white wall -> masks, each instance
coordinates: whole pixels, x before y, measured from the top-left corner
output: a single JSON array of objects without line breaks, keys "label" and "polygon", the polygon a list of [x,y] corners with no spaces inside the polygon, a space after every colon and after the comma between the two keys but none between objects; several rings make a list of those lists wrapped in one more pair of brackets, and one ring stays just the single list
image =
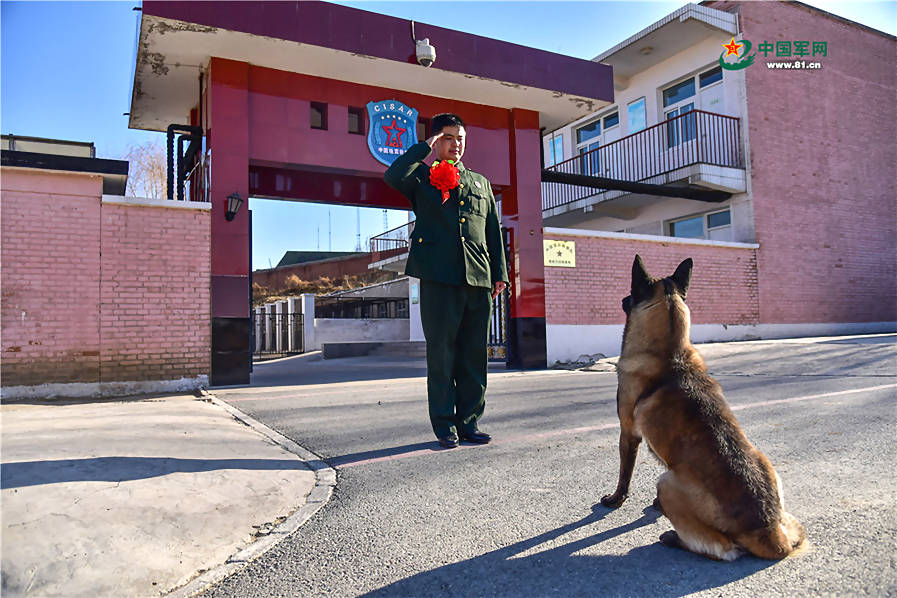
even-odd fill
[{"label": "white wall", "polygon": [[420,280],[416,278],[408,277],[409,305],[410,334],[408,340],[415,341],[425,341],[420,313],[420,305],[419,301],[420,293]]},{"label": "white wall", "polygon": [[[897,328],[897,322],[871,322],[847,323],[770,324],[748,325],[698,324],[691,326],[691,342],[696,343],[772,339],[882,333],[894,332]],[[574,361],[581,355],[603,354],[608,357],[619,355],[622,341],[623,325],[564,325],[548,324],[546,328],[547,350],[547,362],[549,367],[557,362]]]},{"label": "white wall", "polygon": [[338,319],[314,318],[315,341],[313,350],[319,349],[323,343],[336,342],[367,341],[407,341],[409,337],[409,319],[394,318],[384,319]]}]

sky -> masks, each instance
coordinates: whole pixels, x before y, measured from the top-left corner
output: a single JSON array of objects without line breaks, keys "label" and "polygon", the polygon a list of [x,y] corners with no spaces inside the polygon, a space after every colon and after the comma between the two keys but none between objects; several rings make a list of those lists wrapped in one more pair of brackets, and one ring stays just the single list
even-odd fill
[{"label": "sky", "polygon": [[[121,159],[131,146],[154,140],[164,146],[164,134],[128,129],[129,112],[139,17],[138,2],[1,2],[0,14],[0,130],[6,134],[95,142],[98,157]],[[511,42],[588,60],[686,4],[682,1],[605,2],[601,1],[554,2],[392,1],[340,1],[344,5]],[[287,250],[315,250],[352,251],[357,247],[357,222],[360,217],[362,248],[369,237],[384,231],[382,210],[348,207],[266,200],[250,198],[250,207],[253,211],[253,269],[274,266]],[[897,0],[859,1],[804,1],[845,18],[897,35]],[[408,212],[393,209],[387,212],[389,229],[407,222]]]}]

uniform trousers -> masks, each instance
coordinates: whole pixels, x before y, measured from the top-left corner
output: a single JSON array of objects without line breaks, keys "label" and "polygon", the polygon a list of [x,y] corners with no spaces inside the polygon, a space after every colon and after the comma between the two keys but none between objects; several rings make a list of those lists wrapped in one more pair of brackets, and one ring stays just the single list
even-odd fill
[{"label": "uniform trousers", "polygon": [[443,437],[456,432],[462,434],[477,430],[477,423],[484,411],[485,403],[484,397],[487,381],[487,347],[489,324],[492,310],[491,289],[466,285],[454,285],[424,280],[420,281],[420,309],[427,350],[427,382],[429,413],[433,430],[437,437]]}]

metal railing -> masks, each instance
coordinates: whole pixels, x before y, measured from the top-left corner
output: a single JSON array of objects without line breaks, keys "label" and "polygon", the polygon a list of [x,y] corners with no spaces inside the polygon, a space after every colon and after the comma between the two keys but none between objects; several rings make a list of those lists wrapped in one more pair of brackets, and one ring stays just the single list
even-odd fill
[{"label": "metal railing", "polygon": [[[737,168],[744,168],[740,142],[740,122],[738,118],[699,110],[693,110],[667,120],[598,148],[581,154],[547,168],[547,170],[563,173],[609,178],[632,182],[642,182],[694,164],[700,163]],[[547,210],[607,191],[600,189],[552,182],[542,184],[542,209]]]},{"label": "metal railing", "polygon": [[374,236],[370,240],[370,252],[372,256],[372,262],[399,254],[408,249],[411,231],[416,221],[412,221],[399,226]]},{"label": "metal railing", "polygon": [[303,314],[299,313],[282,314],[278,313],[267,313],[257,314],[253,309],[252,316],[252,323],[255,342],[253,353],[257,355],[274,354],[301,353],[305,351],[304,342],[304,331]]},{"label": "metal railing", "polygon": [[409,318],[408,298],[377,298],[355,297],[340,297],[318,296],[315,300],[315,318],[357,319],[396,318]]}]

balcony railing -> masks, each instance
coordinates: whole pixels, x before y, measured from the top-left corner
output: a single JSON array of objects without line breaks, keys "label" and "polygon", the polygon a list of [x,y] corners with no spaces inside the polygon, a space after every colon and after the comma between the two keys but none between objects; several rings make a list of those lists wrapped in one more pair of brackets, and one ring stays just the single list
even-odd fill
[{"label": "balcony railing", "polygon": [[[744,169],[740,146],[740,123],[738,118],[699,110],[693,110],[552,166],[546,169],[563,173],[602,177],[632,182],[644,182],[687,166],[700,163]],[[542,208],[546,210],[604,192],[605,190],[560,183],[542,183]]]},{"label": "balcony railing", "polygon": [[414,225],[414,221],[409,222],[372,237],[370,240],[370,251],[372,255],[372,262],[374,262],[399,254],[408,249],[410,233]]}]

